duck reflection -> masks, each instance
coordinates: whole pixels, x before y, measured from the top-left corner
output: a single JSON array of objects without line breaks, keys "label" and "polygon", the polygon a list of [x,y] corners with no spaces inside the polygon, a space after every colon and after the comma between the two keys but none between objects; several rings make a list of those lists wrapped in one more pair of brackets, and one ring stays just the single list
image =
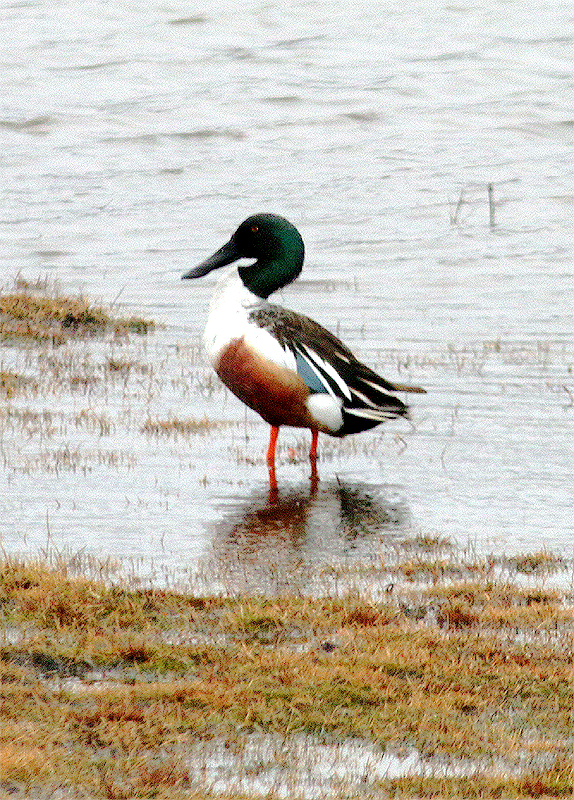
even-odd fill
[{"label": "duck reflection", "polygon": [[399,496],[398,486],[349,486],[337,481],[319,485],[312,483],[310,488],[294,487],[280,491],[259,490],[226,510],[224,517],[216,526],[211,563],[217,581],[225,591],[245,593],[312,591],[320,579],[332,573],[334,567],[356,563],[367,564],[378,563],[384,543],[403,535],[410,522],[409,511]]}]

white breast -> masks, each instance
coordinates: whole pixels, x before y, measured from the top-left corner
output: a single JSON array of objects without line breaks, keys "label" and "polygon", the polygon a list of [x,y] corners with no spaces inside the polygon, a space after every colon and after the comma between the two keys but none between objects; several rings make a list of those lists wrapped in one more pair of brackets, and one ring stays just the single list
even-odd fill
[{"label": "white breast", "polygon": [[266,305],[266,301],[251,293],[244,285],[240,278],[236,267],[231,267],[217,283],[211,303],[209,315],[204,334],[204,343],[212,366],[216,368],[222,353],[231,341],[243,338],[248,345],[279,365],[295,370],[296,365],[294,356],[290,351],[286,351],[269,332],[250,322],[249,317],[251,312]]}]

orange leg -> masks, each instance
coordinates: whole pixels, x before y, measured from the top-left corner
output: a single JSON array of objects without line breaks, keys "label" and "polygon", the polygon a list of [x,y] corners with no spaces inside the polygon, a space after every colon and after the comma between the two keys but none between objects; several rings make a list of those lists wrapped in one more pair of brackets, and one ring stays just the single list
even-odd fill
[{"label": "orange leg", "polygon": [[316,463],[317,457],[318,430],[312,430],[312,441],[310,450],[309,457],[311,461]]},{"label": "orange leg", "polygon": [[278,494],[278,486],[277,484],[275,466],[270,464],[269,469],[269,503],[272,504],[277,502]]},{"label": "orange leg", "polygon": [[275,457],[276,443],[278,438],[279,432],[279,427],[275,426],[271,426],[269,446],[267,453],[267,462],[269,467],[275,467]]},{"label": "orange leg", "polygon": [[270,496],[270,502],[275,502],[277,493],[277,485],[275,469],[275,456],[276,444],[279,433],[279,427],[275,426],[271,426],[269,445],[267,455],[267,460],[269,472]]},{"label": "orange leg", "polygon": [[312,441],[309,456],[311,464],[311,484],[313,489],[317,488],[318,479],[317,466],[317,454],[318,432],[317,430],[312,430]]}]

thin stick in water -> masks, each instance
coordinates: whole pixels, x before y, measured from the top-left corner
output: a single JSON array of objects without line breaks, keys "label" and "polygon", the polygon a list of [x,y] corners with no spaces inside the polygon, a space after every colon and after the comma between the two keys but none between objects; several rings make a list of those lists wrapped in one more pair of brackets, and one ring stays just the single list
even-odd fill
[{"label": "thin stick in water", "polygon": [[488,187],[489,211],[489,220],[490,228],[494,230],[495,224],[495,208],[494,203],[493,184],[489,182]]},{"label": "thin stick in water", "polygon": [[463,204],[464,194],[464,187],[460,189],[460,193],[456,207],[453,214],[451,212],[451,224],[458,224],[459,214]]}]

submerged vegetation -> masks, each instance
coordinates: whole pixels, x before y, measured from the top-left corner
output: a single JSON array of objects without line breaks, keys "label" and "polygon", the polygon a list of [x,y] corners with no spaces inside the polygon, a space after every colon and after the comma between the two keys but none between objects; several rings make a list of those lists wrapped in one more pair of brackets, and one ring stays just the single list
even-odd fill
[{"label": "submerged vegetation", "polygon": [[180,435],[206,434],[213,430],[225,427],[230,427],[232,423],[228,423],[218,422],[210,420],[206,417],[199,419],[190,419],[182,420],[176,417],[170,417],[166,419],[152,419],[148,418],[141,428],[141,432],[150,435],[158,436],[174,437]]},{"label": "submerged vegetation", "polygon": [[[486,577],[478,564],[475,582],[440,582],[421,589],[396,589],[381,602],[353,591],[337,597],[223,597],[154,589],[143,590],[78,574],[78,561],[59,559],[53,564],[5,559],[0,570],[0,592],[4,633],[0,656],[3,698],[0,720],[0,764],[6,785],[49,793],[57,787],[89,797],[209,797],[209,746],[235,753],[236,770],[249,772],[246,743],[279,735],[284,744],[260,771],[276,769],[278,756],[306,741],[309,755],[314,747],[356,741],[385,750],[406,748],[417,753],[421,768],[395,778],[369,778],[367,796],[569,797],[574,773],[572,757],[574,692],[573,650],[574,608],[562,592],[540,588],[529,592],[507,580]],[[408,613],[415,605],[426,609],[424,616]],[[304,786],[294,786],[292,796],[305,795]]]},{"label": "submerged vegetation", "polygon": [[17,373],[7,370],[0,370],[0,398],[10,399],[32,383],[26,377]]}]

